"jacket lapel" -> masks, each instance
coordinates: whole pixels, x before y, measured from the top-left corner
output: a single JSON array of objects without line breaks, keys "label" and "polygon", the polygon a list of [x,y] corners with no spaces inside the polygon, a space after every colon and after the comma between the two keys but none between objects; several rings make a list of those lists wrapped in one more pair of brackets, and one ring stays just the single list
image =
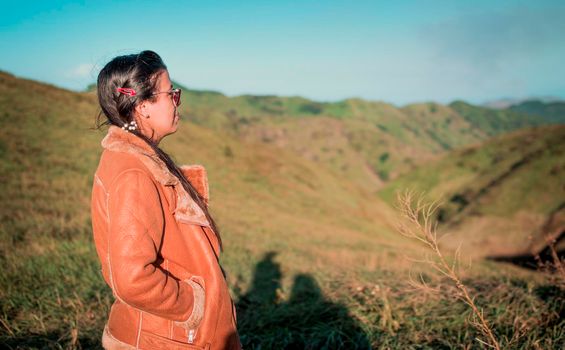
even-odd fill
[{"label": "jacket lapel", "polygon": [[[165,164],[145,141],[135,135],[113,125],[109,127],[107,135],[103,139],[101,143],[102,147],[111,151],[131,154],[140,160],[153,176],[155,180],[164,186],[173,186],[177,195],[177,204],[174,213],[173,213],[177,221],[211,227],[203,211],[186,191],[177,177],[170,172]],[[199,165],[181,167],[183,174],[203,198],[207,205],[208,200],[208,182],[206,176],[205,169]]]}]

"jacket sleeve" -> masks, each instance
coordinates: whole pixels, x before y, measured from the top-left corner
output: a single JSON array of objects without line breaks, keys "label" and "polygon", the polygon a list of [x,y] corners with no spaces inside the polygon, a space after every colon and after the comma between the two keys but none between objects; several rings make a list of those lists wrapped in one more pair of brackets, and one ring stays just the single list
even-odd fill
[{"label": "jacket sleeve", "polygon": [[164,213],[156,186],[148,175],[140,170],[132,169],[121,173],[110,187],[108,202],[109,230],[108,239],[108,260],[111,285],[116,297],[131,306],[146,312],[179,322],[181,326],[194,326],[202,317],[204,298],[203,286],[192,279],[180,282],[158,266],[158,250],[162,243],[164,227]]}]

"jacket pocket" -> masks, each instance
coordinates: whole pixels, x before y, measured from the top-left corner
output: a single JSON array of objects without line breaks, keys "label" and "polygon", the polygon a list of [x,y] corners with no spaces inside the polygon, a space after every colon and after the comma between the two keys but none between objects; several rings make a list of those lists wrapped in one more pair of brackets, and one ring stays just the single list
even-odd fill
[{"label": "jacket pocket", "polygon": [[207,346],[198,346],[194,344],[188,344],[184,342],[180,342],[173,340],[168,339],[148,332],[141,331],[140,336],[139,344],[139,348],[146,349],[164,349],[187,350],[207,350],[210,348]]},{"label": "jacket pocket", "polygon": [[178,321],[173,322],[175,325],[182,328],[186,331],[186,339],[188,343],[194,343],[196,338],[198,329],[201,324],[204,315],[206,298],[205,297],[205,287],[203,278],[199,276],[193,276],[183,281],[191,286],[193,290],[193,308],[191,313],[187,320],[178,322]]}]

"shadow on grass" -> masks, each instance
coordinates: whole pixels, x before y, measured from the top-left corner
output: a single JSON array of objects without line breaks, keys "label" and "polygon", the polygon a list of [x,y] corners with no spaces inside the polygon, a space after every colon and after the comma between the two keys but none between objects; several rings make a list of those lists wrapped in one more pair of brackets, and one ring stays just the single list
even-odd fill
[{"label": "shadow on grass", "polygon": [[[553,265],[553,258],[550,249],[546,247],[545,249],[541,251],[538,255],[526,254],[520,254],[508,256],[489,256],[485,258],[488,260],[510,263],[520,267],[525,268],[531,270],[544,270],[542,267],[545,266],[545,270],[555,273],[555,268]],[[562,260],[565,258],[565,249],[562,249],[556,252],[559,259]]]},{"label": "shadow on grass", "polygon": [[274,261],[277,252],[268,252],[256,266],[252,286],[248,292],[241,296],[236,306],[238,314],[238,328],[243,346],[247,349],[360,349],[369,349],[370,345],[366,335],[356,320],[349,315],[347,309],[344,305],[327,300],[323,295],[319,286],[313,277],[307,274],[297,275],[294,280],[290,297],[288,301],[281,301],[278,292],[281,285],[282,275],[280,265]]}]

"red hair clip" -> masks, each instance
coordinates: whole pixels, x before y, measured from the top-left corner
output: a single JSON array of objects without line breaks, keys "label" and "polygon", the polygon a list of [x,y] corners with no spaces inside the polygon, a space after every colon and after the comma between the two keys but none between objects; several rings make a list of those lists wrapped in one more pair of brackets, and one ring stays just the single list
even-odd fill
[{"label": "red hair clip", "polygon": [[117,91],[118,92],[127,95],[131,96],[135,96],[136,95],[136,91],[134,89],[128,88],[121,88],[121,87],[116,89]]}]

